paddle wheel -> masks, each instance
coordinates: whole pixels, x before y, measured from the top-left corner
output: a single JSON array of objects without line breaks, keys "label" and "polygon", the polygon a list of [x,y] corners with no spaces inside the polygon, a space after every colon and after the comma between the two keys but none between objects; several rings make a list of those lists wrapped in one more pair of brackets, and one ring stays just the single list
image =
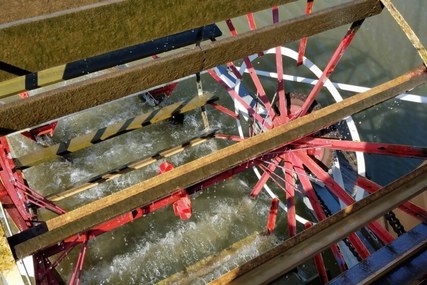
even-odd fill
[{"label": "paddle wheel", "polygon": [[[262,203],[266,208],[264,234],[281,236],[279,243],[221,274],[192,277],[214,284],[254,282],[258,284],[271,282],[309,260],[314,259],[319,284],[324,284],[337,276],[331,270],[351,274],[351,269],[370,259],[373,254],[394,244],[403,236],[411,246],[400,254],[422,255],[425,240],[408,237],[409,226],[401,221],[402,212],[421,225],[415,229],[419,236],[424,236],[427,213],[423,206],[409,200],[427,188],[425,164],[384,187],[367,176],[366,154],[415,159],[420,164],[427,156],[427,148],[414,145],[363,140],[354,116],[389,99],[409,101],[413,104],[427,104],[425,97],[407,92],[426,81],[426,53],[416,37],[409,37],[420,53],[424,65],[373,88],[333,82],[331,78],[352,42],[363,30],[364,19],[380,12],[384,6],[378,1],[361,0],[339,5],[313,13],[313,0],[306,1],[305,15],[287,22],[280,18],[287,5],[261,12],[269,15],[271,23],[257,29],[256,14],[246,14],[247,28],[241,34],[235,25],[236,19],[191,30],[135,46],[68,64],[61,79],[49,77],[49,84],[61,81],[57,87],[44,87],[36,78],[42,74],[55,74],[48,71],[23,75],[24,88],[13,79],[3,83],[4,111],[0,116],[19,117],[26,100],[37,108],[38,101],[48,104],[49,97],[85,93],[86,87],[97,88],[99,82],[109,82],[144,71],[175,66],[176,61],[218,54],[210,63],[205,57],[200,66],[186,66],[178,79],[164,71],[168,80],[141,90],[131,96],[111,103],[118,112],[130,111],[124,116],[104,115],[101,107],[51,121],[43,115],[22,119],[23,123],[5,119],[0,140],[0,197],[5,220],[14,224],[7,235],[15,260],[33,258],[35,284],[59,284],[63,282],[57,270],[70,255],[76,256],[72,271],[67,274],[69,284],[80,284],[90,246],[98,237],[126,225],[131,228],[137,220],[171,205],[175,216],[190,223],[199,194],[236,177],[246,177],[246,190],[238,193],[239,200],[250,196],[250,203]],[[345,24],[350,25],[323,70],[305,54],[311,49],[307,35]],[[294,49],[283,46],[261,48],[247,44],[257,35],[290,31],[296,25],[305,25],[314,32],[288,37],[283,44],[293,41]],[[41,168],[52,176],[40,180],[58,181],[41,190],[31,177]],[[79,200],[87,193],[105,186],[105,190],[83,205]],[[131,143],[131,135],[138,137],[145,149],[141,150]],[[87,121],[87,126],[79,123],[85,130],[69,131],[77,121]],[[196,260],[191,267],[201,271],[207,260]],[[398,18],[391,1],[382,1],[394,17]],[[167,284],[172,280],[159,275],[150,279]],[[141,176],[130,183],[121,181],[134,174]],[[324,263],[324,252],[333,256],[334,262]],[[426,273],[422,269],[410,278],[424,278]],[[410,257],[388,267],[409,264]],[[236,45],[230,56],[222,52],[232,45]],[[332,17],[329,24],[316,30],[327,17]],[[151,132],[164,139],[150,142]],[[195,279],[179,277],[182,282],[195,283]],[[190,81],[194,89],[179,88]],[[124,151],[110,151],[119,143]],[[401,20],[405,33],[409,34],[405,21]],[[115,184],[115,190],[108,190],[108,183]],[[100,154],[91,154],[91,149],[100,149]],[[250,48],[252,55],[240,54]],[[59,169],[64,168],[70,173],[66,176]],[[281,233],[275,228],[282,222]],[[202,151],[196,146],[207,145]],[[380,277],[388,276],[387,269]],[[225,253],[214,253],[218,258]]]}]

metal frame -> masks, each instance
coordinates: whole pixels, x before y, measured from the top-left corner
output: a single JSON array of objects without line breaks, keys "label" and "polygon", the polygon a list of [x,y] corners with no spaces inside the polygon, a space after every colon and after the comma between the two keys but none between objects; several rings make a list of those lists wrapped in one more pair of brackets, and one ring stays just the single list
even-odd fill
[{"label": "metal frame", "polygon": [[[289,232],[292,242],[299,240],[293,249],[280,246],[279,253],[285,248],[290,251],[305,244],[304,238],[310,233],[320,233],[320,237],[330,241],[320,249],[316,246],[310,247],[310,254],[300,258],[314,257],[321,279],[327,282],[327,275],[319,252],[326,246],[330,245],[338,260],[342,259],[335,244],[338,240],[347,236],[362,260],[370,254],[354,231],[359,227],[411,196],[425,189],[426,166],[406,177],[379,190],[379,186],[364,178],[359,178],[357,183],[371,189],[372,196],[356,203],[337,183],[329,180],[327,176],[313,161],[306,151],[319,147],[405,156],[426,157],[426,149],[399,145],[348,142],[308,137],[312,133],[332,124],[342,118],[384,101],[410,88],[426,82],[427,78],[425,67],[421,67],[363,93],[309,115],[304,116],[363,21],[364,17],[380,11],[378,1],[359,0],[335,8],[341,12],[358,10],[354,17],[346,17],[338,23],[328,22],[328,28],[352,21],[352,25],[317,83],[294,121],[288,121],[283,117],[287,115],[283,81],[283,69],[278,69],[280,106],[282,117],[270,122],[255,112],[250,113],[258,122],[271,131],[248,139],[164,174],[136,185],[67,213],[28,187],[18,168],[27,167],[39,162],[26,162],[22,157],[11,160],[6,138],[1,137],[0,172],[2,182],[0,195],[1,201],[19,206],[11,210],[10,214],[24,232],[11,241],[15,255],[19,258],[32,254],[38,262],[37,276],[39,284],[54,279],[53,270],[59,262],[71,249],[80,244],[81,249],[70,284],[79,284],[88,241],[96,236],[109,231],[168,205],[173,205],[175,213],[184,219],[191,213],[191,204],[188,195],[234,175],[253,165],[261,167],[265,172],[251,194],[255,198],[267,180],[276,180],[274,171],[283,163],[284,187],[287,201]],[[274,28],[261,29],[255,33],[238,35],[229,19],[227,23],[235,40],[225,40],[197,50],[176,55],[142,67],[137,67],[125,73],[133,76],[144,70],[155,70],[179,60],[189,59],[188,55],[198,55],[197,59],[205,61],[201,68],[211,67],[220,61],[214,55],[225,48],[240,42],[264,37],[287,30],[297,24],[319,21],[333,14],[329,11],[315,13],[300,20],[278,23],[277,9],[273,9]],[[327,219],[309,184],[304,166],[320,177],[324,177],[333,193],[351,207],[337,214],[343,219],[338,221],[336,216]],[[318,218],[325,221],[314,226],[307,224],[307,233],[296,234],[295,197],[291,168],[293,164]],[[259,99],[265,106],[271,118],[276,116],[249,58],[244,56],[244,61],[258,92]],[[40,225],[30,212],[30,204],[51,209],[61,215]],[[22,106],[35,106],[54,94],[59,96],[71,93],[61,90],[59,95],[55,92],[36,100],[0,109],[0,117],[11,111],[18,117]],[[112,127],[117,133],[104,130],[91,135],[90,144],[129,131],[121,125]],[[93,81],[89,80],[76,87],[67,88],[72,92],[80,92],[91,84],[97,84],[105,79],[119,80],[123,74],[116,73]],[[427,216],[426,211],[406,201],[401,207],[424,222]],[[387,245],[394,239],[376,223],[372,222],[368,227]],[[278,200],[273,199],[266,232],[273,232],[278,208]],[[234,271],[221,278],[230,280],[243,273],[235,282],[243,282],[251,273],[245,273],[257,259],[247,267],[240,268],[236,276]],[[325,237],[325,232],[342,224],[344,220],[351,220],[353,224],[333,237]],[[212,71],[208,72],[238,101],[240,96]],[[277,261],[277,253],[269,253],[268,262],[258,264],[260,269]],[[361,215],[361,209],[369,210],[369,214],[363,216],[363,220],[355,224],[353,216]],[[215,108],[236,119],[236,114],[214,103]],[[249,13],[248,20],[251,32],[255,31],[256,25],[253,15]],[[33,130],[33,137],[53,130],[49,128]],[[54,150],[52,157],[69,151],[68,147]],[[411,189],[404,196],[394,193],[405,186]],[[380,195],[386,195],[395,202],[387,206]],[[63,252],[53,265],[47,257]],[[302,38],[300,48],[300,57],[304,52],[307,38]],[[244,52],[246,56],[248,51],[233,51],[230,60]],[[308,0],[306,14],[311,14],[312,1]],[[229,61],[228,65],[238,78],[236,67]],[[275,65],[282,67],[282,62],[278,55]],[[279,273],[272,273],[266,280],[273,278]],[[184,70],[184,74],[193,71],[191,67]],[[174,78],[178,75],[173,72],[167,78]],[[274,161],[265,166],[266,158]],[[97,212],[95,221],[90,213]],[[242,101],[249,113],[251,108]],[[293,266],[300,263],[292,258]],[[290,269],[289,264],[280,274]],[[290,147],[298,149],[288,153]],[[142,127],[146,124],[138,121]]]}]

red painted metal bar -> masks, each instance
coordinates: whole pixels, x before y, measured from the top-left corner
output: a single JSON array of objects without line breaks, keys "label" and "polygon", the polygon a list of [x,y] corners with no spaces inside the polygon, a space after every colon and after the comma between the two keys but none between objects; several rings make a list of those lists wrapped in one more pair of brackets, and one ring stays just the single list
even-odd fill
[{"label": "red painted metal bar", "polygon": [[227,108],[221,105],[214,102],[211,102],[210,105],[219,111],[235,119],[238,119],[239,117],[239,115]]},{"label": "red painted metal bar", "polygon": [[320,92],[326,81],[334,70],[337,64],[350,44],[354,37],[357,31],[358,31],[364,20],[360,20],[353,23],[333,55],[330,60],[318,81],[312,90],[301,108],[300,112],[299,112],[298,116],[302,116],[306,114],[313,103],[316,97]]},{"label": "red painted metal bar", "polygon": [[68,247],[77,245],[85,242],[87,238],[92,239],[104,233],[112,231],[117,228],[121,226],[136,220],[148,214],[174,203],[186,195],[188,193],[184,190],[180,190],[168,196],[150,204],[127,213],[117,217],[109,221],[96,226],[88,231],[84,234],[76,235],[68,238],[61,243],[44,250],[44,254],[47,256],[51,256],[63,251]]},{"label": "red painted metal bar", "polygon": [[278,23],[279,21],[279,13],[278,6],[274,6],[273,8],[272,6],[272,11],[273,23]]},{"label": "red painted metal bar", "polygon": [[[326,270],[322,255],[321,253],[314,255],[314,260],[317,272],[318,272],[321,282],[321,284],[326,284],[329,282],[329,278]],[[304,225],[306,229],[310,228],[312,226],[312,222],[308,222]]]},{"label": "red painted metal bar", "polygon": [[[355,202],[353,198],[339,185],[316,163],[306,154],[299,157],[303,159],[305,164],[310,170],[314,172],[317,177],[321,179],[329,189],[347,205],[350,205]],[[376,222],[371,222],[368,226],[383,242],[387,244],[394,239],[387,231],[378,225],[377,226]]]},{"label": "red painted metal bar", "polygon": [[[299,50],[298,53],[297,66],[301,65],[303,63],[303,59],[305,52],[307,44],[308,39],[309,38],[305,37],[300,40]],[[314,0],[307,0],[306,8],[305,13],[307,15],[312,13],[313,6],[314,2]]]},{"label": "red painted metal bar", "polygon": [[[310,157],[303,151],[300,151],[298,156],[302,163],[315,175],[324,183],[326,187],[347,205],[351,205],[355,202],[353,198],[325,171]],[[369,252],[365,246],[356,235],[350,235],[349,238],[350,241],[354,246],[360,257],[364,259],[369,256]]]},{"label": "red painted metal bar", "polygon": [[[266,93],[252,64],[248,57],[244,57],[244,61],[246,65],[246,68],[249,72],[251,78],[257,90],[257,95],[263,103],[269,114],[272,119],[275,117],[274,110],[273,110],[269,101],[266,95]],[[236,36],[237,32],[231,20],[227,18],[226,23],[232,36]],[[254,22],[253,15],[249,14],[248,15],[248,20],[250,23],[251,29],[256,27]],[[251,25],[251,21],[253,22]]]},{"label": "red painted metal bar", "polygon": [[232,36],[236,36],[237,34],[237,32],[235,28],[233,23],[232,23],[231,19],[227,19],[226,22],[227,25],[229,29]]},{"label": "red painted metal bar", "polygon": [[[278,84],[277,91],[279,99],[279,108],[280,116],[281,118],[286,117],[288,116],[288,112],[285,94],[285,89],[283,75],[283,61],[281,52],[281,48],[280,46],[275,48],[276,52],[274,53],[276,53],[275,58],[276,56],[276,67]],[[275,23],[279,22],[279,14],[278,7],[276,6],[272,8],[273,23]]]},{"label": "red painted metal bar", "polygon": [[248,57],[244,57],[244,61],[249,72],[249,74],[257,90],[257,97],[259,97],[261,101],[264,105],[271,119],[274,119],[275,115],[274,111],[267,97],[266,93],[258,76],[251,62]]},{"label": "red painted metal bar", "polygon": [[[308,180],[308,175],[305,171],[301,161],[298,158],[298,157],[291,153],[290,158],[294,167],[294,169],[297,174],[305,193],[308,198],[313,209],[315,215],[318,221],[326,220],[326,215],[323,210],[321,206],[320,202],[309,179]],[[345,261],[337,244],[333,244],[331,247],[331,250],[339,267],[341,272],[343,272],[347,269]]]},{"label": "red painted metal bar", "polygon": [[278,85],[277,90],[279,101],[279,106],[280,118],[282,119],[288,117],[288,113],[287,102],[285,95],[284,77],[283,72],[284,74],[283,67],[283,63],[281,51],[281,47],[276,47],[276,56],[275,54],[276,60],[276,64]]},{"label": "red painted metal bar", "polygon": [[[399,209],[419,220],[422,222],[427,223],[427,211],[409,201],[406,202],[399,206]],[[365,190],[369,193],[373,193],[377,191],[381,188],[381,186],[365,177],[361,176],[360,175],[356,181],[356,185],[357,185]]]},{"label": "red painted metal bar", "polygon": [[298,159],[298,157],[293,155],[294,154],[289,154],[295,171],[304,190],[305,194],[308,198],[309,199],[315,215],[319,221],[326,219],[326,216],[322,208],[319,200],[318,199],[314,189],[302,164]]},{"label": "red painted metal bar", "polygon": [[86,236],[86,239],[84,243],[83,242],[82,247],[79,253],[77,261],[71,279],[69,283],[71,285],[79,285],[80,283],[81,271],[82,273],[85,258],[87,250],[87,246],[88,240]]},{"label": "red painted metal bar", "polygon": [[[295,190],[295,186],[292,180],[291,182],[288,181],[283,177],[279,174],[275,172],[271,172],[270,174],[271,174],[270,178],[280,189],[284,191],[285,195],[287,191],[287,188],[284,186],[287,185],[289,187],[294,187]],[[268,168],[264,165],[264,164],[268,164],[268,165],[272,164],[272,162],[264,161],[264,163],[259,165],[260,168],[269,172]],[[278,166],[278,168],[281,168],[283,172],[284,171],[284,167],[282,166]]]},{"label": "red painted metal bar", "polygon": [[8,214],[20,230],[24,230],[24,229],[28,228],[28,226],[26,222],[22,217],[19,211],[15,206],[11,198],[3,185],[0,180],[0,201],[6,210]]},{"label": "red painted metal bar", "polygon": [[[232,71],[235,76],[239,79],[242,79],[242,76],[237,69],[233,62],[228,62],[227,65]],[[231,20],[232,19],[228,19],[227,18],[226,23],[230,31],[230,33],[232,36],[236,36],[237,34],[237,32]]]},{"label": "red painted metal bar", "polygon": [[56,260],[47,268],[43,274],[44,275],[48,273],[48,271],[55,269],[68,254],[74,249],[75,245],[77,245],[76,243],[72,244],[71,243],[64,247],[64,248]]},{"label": "red painted metal bar", "polygon": [[372,221],[369,225],[368,223],[368,227],[383,243],[383,244],[387,245],[394,241],[395,239],[380,223],[376,221]]},{"label": "red painted metal bar", "polygon": [[170,97],[175,89],[178,83],[176,81],[175,83],[171,83],[162,87],[157,88],[149,91],[150,94],[154,97],[164,94],[168,97]]},{"label": "red painted metal bar", "polygon": [[213,78],[219,84],[236,100],[248,111],[248,113],[262,125],[263,125],[269,129],[271,129],[271,126],[267,123],[265,119],[263,118],[252,108],[237,94],[235,90],[229,87],[213,70],[208,70],[209,73]]},{"label": "red painted metal bar", "polygon": [[228,62],[227,65],[228,69],[229,67],[230,69],[236,77],[237,78],[240,80],[242,80],[242,76],[235,65],[234,64],[233,62]]},{"label": "red painted metal bar", "polygon": [[374,154],[389,155],[404,157],[427,158],[427,148],[410,146],[408,145],[390,144],[384,143],[364,142],[341,140],[335,139],[321,138],[307,137],[301,139],[294,144],[297,147],[307,148],[310,147],[321,147],[338,150],[347,151],[356,151]]},{"label": "red painted metal bar", "polygon": [[52,137],[56,128],[58,122],[55,121],[46,125],[32,129],[31,130],[22,132],[21,134],[26,137],[31,139],[32,140],[36,141],[36,137],[39,137],[45,135]]},{"label": "red painted metal bar", "polygon": [[229,140],[233,141],[238,142],[245,140],[245,138],[242,138],[239,136],[224,134],[215,134],[215,136],[214,137],[218,139],[222,139]]},{"label": "red painted metal bar", "polygon": [[274,231],[276,224],[276,220],[278,211],[279,199],[277,198],[273,198],[271,203],[270,212],[268,217],[267,226],[267,232],[268,234],[272,234]]},{"label": "red painted metal bar", "polygon": [[[301,159],[302,163],[308,167],[318,178],[322,180],[322,181],[331,192],[344,202],[345,205],[350,205],[355,202],[353,198],[337,183],[330,177],[328,173],[323,170],[318,164],[303,151],[299,151],[299,159]],[[390,240],[394,240],[392,237],[385,229],[381,230],[381,228],[373,222],[374,226],[373,227],[371,222],[368,226],[383,242],[389,244]],[[363,253],[360,254],[362,257]]]},{"label": "red painted metal bar", "polygon": [[288,211],[287,213],[288,223],[289,236],[291,237],[295,236],[297,231],[296,226],[296,218],[295,195],[295,185],[292,173],[293,167],[288,154],[284,153],[282,156],[284,163],[283,173],[285,178],[286,184],[285,182],[286,203]]},{"label": "red painted metal bar", "polygon": [[305,166],[317,177],[322,181],[329,190],[347,205],[351,205],[355,202],[353,198],[325,171],[310,157],[306,153],[305,151],[298,151],[298,157]]},{"label": "red painted metal bar", "polygon": [[256,198],[259,194],[262,189],[266,183],[271,177],[271,173],[273,173],[281,161],[280,159],[276,158],[272,160],[272,162],[264,170],[264,172],[259,179],[256,184],[253,188],[250,194],[250,195],[252,198]]},{"label": "red painted metal bar", "polygon": [[[17,211],[11,211],[7,210],[14,222],[18,227],[22,231],[27,229],[31,226],[33,218],[34,218],[29,209],[25,197],[25,193],[20,189],[16,187],[14,182],[17,181],[24,183],[22,176],[20,172],[14,172],[15,165],[12,159],[9,155],[10,151],[8,143],[6,137],[0,137],[0,174],[1,182],[9,197]],[[18,211],[19,216],[15,215]]]},{"label": "red painted metal bar", "polygon": [[362,260],[364,260],[371,255],[370,254],[370,253],[366,247],[362,242],[358,236],[357,237],[356,233],[351,233],[348,237],[348,239],[350,242],[354,247]]},{"label": "red painted metal bar", "polygon": [[52,266],[49,260],[46,255],[42,252],[33,255],[33,259],[35,275],[35,280],[37,285],[57,285],[62,284],[56,277],[54,270],[50,269]]},{"label": "red painted metal bar", "polygon": [[22,189],[26,196],[29,202],[33,204],[38,206],[38,207],[47,209],[59,215],[62,214],[66,213],[66,211],[60,207],[48,200],[43,196],[32,189],[23,183],[16,180],[15,183],[15,187]]}]

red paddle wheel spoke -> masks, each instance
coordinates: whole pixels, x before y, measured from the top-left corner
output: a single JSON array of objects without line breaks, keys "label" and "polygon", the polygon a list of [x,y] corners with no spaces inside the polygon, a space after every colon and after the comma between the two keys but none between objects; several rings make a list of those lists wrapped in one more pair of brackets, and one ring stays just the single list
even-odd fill
[{"label": "red paddle wheel spoke", "polygon": [[361,260],[365,260],[370,254],[368,250],[357,235],[356,233],[351,233],[348,237],[348,238],[351,243],[355,248],[360,257]]},{"label": "red paddle wheel spoke", "polygon": [[[328,283],[329,279],[325,266],[322,255],[321,253],[314,255],[314,260],[316,268],[317,271],[320,277],[322,284],[324,284]],[[306,229],[310,228],[312,225],[312,223],[307,223],[304,225]]]},{"label": "red paddle wheel spoke", "polygon": [[[276,66],[278,85],[277,90],[279,101],[279,107],[280,117],[283,118],[288,116],[288,112],[286,99],[285,94],[285,90],[283,74],[283,62],[281,50],[281,47],[276,47],[276,55],[275,53],[276,61]],[[278,7],[273,7],[272,11],[273,19],[273,23],[275,23],[279,22],[279,14]]]},{"label": "red paddle wheel spoke", "polygon": [[324,85],[326,81],[332,73],[341,58],[353,39],[362,24],[364,20],[360,20],[353,23],[333,55],[330,60],[318,81],[308,96],[298,115],[298,116],[302,116],[306,114]]},{"label": "red paddle wheel spoke", "polygon": [[282,170],[285,178],[286,200],[286,204],[288,211],[287,215],[288,219],[288,223],[289,235],[291,237],[296,235],[296,218],[295,195],[295,185],[292,173],[293,166],[290,160],[289,155],[285,153],[282,155],[284,163],[284,167]]},{"label": "red paddle wheel spoke", "polygon": [[[263,104],[267,111],[272,120],[275,116],[274,110],[273,110],[269,100],[268,99],[266,93],[256,72],[248,56],[243,59],[244,61],[247,69],[253,82],[255,85],[257,91],[257,95]],[[230,18],[226,22],[232,36],[236,36],[237,32]],[[251,30],[255,29],[256,27],[254,19],[252,13],[247,16],[250,26]]]},{"label": "red paddle wheel spoke", "polygon": [[[299,159],[301,159],[302,163],[314,174],[325,184],[328,189],[348,206],[355,202],[353,198],[326,172],[310,157],[302,151],[300,151]],[[378,231],[381,227],[377,226],[375,221],[367,225],[375,234],[378,234],[378,237],[381,238],[384,243],[389,243],[391,238],[393,240],[395,239],[385,230],[380,232]],[[372,223],[374,224],[374,227],[370,227]]]},{"label": "red paddle wheel spoke", "polygon": [[[305,170],[301,162],[292,152],[290,156],[295,171],[306,195],[308,198],[313,209],[315,215],[318,221],[322,221],[326,219],[326,215],[323,210],[319,200],[309,179],[308,180],[308,175]],[[342,273],[347,269],[345,261],[337,244],[333,244],[331,247],[331,250],[337,262]]]},{"label": "red paddle wheel spoke", "polygon": [[390,155],[402,157],[410,157],[427,158],[427,148],[417,147],[407,145],[391,144],[384,143],[364,142],[353,141],[333,139],[319,138],[311,137],[307,137],[302,139],[295,143],[298,147],[305,148],[312,147],[314,148],[319,147],[337,150],[346,151],[356,151],[374,154]]},{"label": "red paddle wheel spoke", "polygon": [[[403,204],[399,206],[399,209],[417,219],[425,223],[427,222],[427,211],[409,201],[408,201],[403,203]],[[358,178],[356,181],[356,185],[362,188],[371,194],[377,191],[381,188],[381,186],[374,182],[362,176],[358,176]]]},{"label": "red paddle wheel spoke", "polygon": [[209,73],[213,78],[215,80],[229,93],[231,97],[241,104],[248,112],[248,113],[262,125],[268,128],[272,128],[264,118],[263,118],[252,108],[237,94],[235,90],[229,87],[213,70],[209,70]]},{"label": "red paddle wheel spoke", "polygon": [[[300,42],[298,54],[297,65],[301,65],[303,63],[303,59],[305,52],[308,40],[308,39],[309,38],[305,37],[300,40]],[[312,13],[313,6],[314,2],[314,0],[307,0],[306,8],[305,13],[307,15]]]},{"label": "red paddle wheel spoke", "polygon": [[77,261],[69,284],[72,285],[76,285],[80,284],[81,273],[83,269],[84,262],[87,250],[87,246],[88,240],[87,238],[86,241],[82,244],[81,249],[79,253]]},{"label": "red paddle wheel spoke", "polygon": [[324,183],[329,190],[347,205],[350,205],[354,203],[354,199],[324,170],[309,156],[303,151],[298,151],[298,157],[305,166],[318,178]]},{"label": "red paddle wheel spoke", "polygon": [[257,197],[264,186],[269,179],[271,178],[272,174],[278,166],[279,165],[281,161],[279,158],[276,158],[271,161],[273,162],[268,165],[269,166],[264,168],[264,172],[261,177],[253,188],[250,194],[251,197],[253,198]]},{"label": "red paddle wheel spoke", "polygon": [[245,63],[253,82],[254,82],[257,91],[257,95],[263,104],[267,111],[271,119],[274,119],[275,115],[274,111],[266,95],[266,93],[256,72],[251,62],[247,56],[244,60]]}]

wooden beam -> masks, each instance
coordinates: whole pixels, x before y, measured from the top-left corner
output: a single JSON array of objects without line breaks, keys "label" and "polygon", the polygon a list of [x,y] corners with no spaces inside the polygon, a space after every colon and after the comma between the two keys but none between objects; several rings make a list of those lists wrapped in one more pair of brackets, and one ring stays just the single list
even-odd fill
[{"label": "wooden beam", "polygon": [[[53,1],[39,0],[31,1],[0,1],[6,5],[5,9],[0,9],[0,15],[5,14],[9,21],[20,20],[10,23],[0,24],[1,54],[2,61],[33,72],[59,65],[72,61],[136,44],[178,32],[209,24],[271,7],[296,1],[297,0],[269,0],[257,1],[235,0],[209,0],[199,1],[195,4],[194,0],[144,0],[102,1],[81,0],[75,1],[57,0]],[[39,16],[23,20],[21,15]],[[21,8],[27,3],[26,9]]]},{"label": "wooden beam", "polygon": [[149,203],[180,189],[189,187],[261,155],[274,150],[335,123],[343,118],[368,108],[393,97],[403,92],[427,81],[427,73],[425,67],[420,67],[393,80],[380,85],[368,91],[354,96],[297,119],[270,131],[250,138],[183,165],[163,174],[136,184],[128,188],[105,197],[47,221],[45,226],[48,231],[14,246],[15,254],[19,258],[29,255],[63,240],[68,237],[87,230],[96,225]]},{"label": "wooden beam", "polygon": [[421,193],[427,189],[427,166],[425,165],[389,184],[378,191],[359,201],[345,208],[327,219],[291,238],[287,240],[277,247],[255,258],[225,274],[209,284],[216,285],[231,284],[235,285],[244,284],[268,284],[311,258],[316,254],[326,249],[332,244],[337,242],[370,222],[380,217],[386,212],[395,208],[402,203]]},{"label": "wooden beam", "polygon": [[[78,83],[23,100],[0,106],[0,132],[6,133],[36,125],[75,112],[107,102],[143,90],[208,69],[227,62],[276,46],[291,42],[295,40],[346,24],[380,13],[383,8],[378,0],[355,0],[350,2],[320,11],[309,15],[296,18],[218,41],[191,50],[187,50],[146,63],[129,68],[122,71],[118,70],[105,75]],[[31,116],[26,115],[31,112]]]},{"label": "wooden beam", "polygon": [[427,67],[427,51],[421,41],[417,36],[410,26],[403,17],[394,5],[391,0],[381,0],[382,3],[386,8],[397,23],[405,34],[420,56],[425,66]]}]

